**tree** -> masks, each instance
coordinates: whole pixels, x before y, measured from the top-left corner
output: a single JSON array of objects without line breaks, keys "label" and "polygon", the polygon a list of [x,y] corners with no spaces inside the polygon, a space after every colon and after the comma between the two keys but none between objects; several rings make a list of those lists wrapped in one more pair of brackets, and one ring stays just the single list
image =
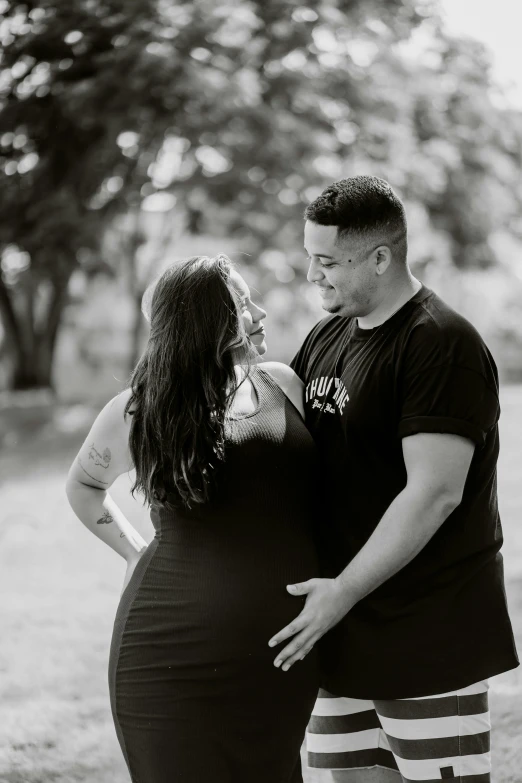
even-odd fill
[{"label": "tree", "polygon": [[[122,4],[47,3],[7,4],[4,23],[6,32],[2,70],[3,86],[0,119],[2,151],[1,200],[3,219],[0,235],[3,275],[0,281],[0,311],[14,350],[13,387],[50,386],[54,348],[71,272],[84,256],[90,258],[97,248],[98,237],[110,213],[110,201],[101,204],[97,195],[105,178],[121,166],[124,177],[130,177],[137,165],[133,158],[124,159],[116,142],[119,131],[126,126],[121,105],[105,115],[104,108],[111,100],[115,85],[131,66],[132,50],[148,36],[139,30],[141,22],[146,26],[153,4],[129,2],[127,18],[116,13]],[[117,46],[117,38],[133,27],[133,45],[128,48]],[[20,265],[21,256],[28,262]]]},{"label": "tree", "polygon": [[[313,44],[312,34],[329,35],[341,24],[362,30],[371,14],[384,16],[402,37],[419,19],[414,0],[364,3],[360,0],[327,4],[316,9],[300,7],[290,0],[244,3],[237,0],[217,6],[209,0],[199,0],[191,5],[149,0],[46,0],[19,4],[4,0],[1,111],[0,199],[4,219],[0,233],[3,275],[0,281],[0,311],[13,353],[15,389],[52,384],[52,355],[72,269],[95,259],[103,229],[117,212],[134,206],[157,189],[151,170],[165,139],[182,140],[184,158],[169,187],[183,189],[190,226],[196,227],[206,213],[208,200],[223,208],[241,206],[242,217],[230,216],[230,230],[253,230],[259,237],[272,233],[274,220],[296,212],[295,195],[274,204],[273,197],[298,164],[303,166],[330,143],[331,127],[316,104],[322,90],[324,52]],[[309,71],[294,66],[304,56],[309,62]],[[359,92],[354,83],[349,93]]]},{"label": "tree", "polygon": [[167,253],[183,231],[183,222],[173,209],[148,213],[136,206],[114,221],[109,230],[105,232],[101,249],[103,257],[110,259],[111,268],[125,283],[129,298],[132,304],[132,320],[130,334],[130,345],[127,362],[128,374],[132,372],[139,358],[142,348],[142,336],[144,324],[142,309],[143,296],[152,279],[164,270],[160,267],[165,260]]},{"label": "tree", "polygon": [[[300,5],[294,0],[195,0],[191,4],[162,0],[43,0],[21,3],[2,0],[4,51],[0,67],[0,205],[2,209],[0,311],[14,368],[14,388],[52,385],[52,358],[70,275],[79,266],[93,272],[107,268],[101,247],[108,228],[121,213],[137,214],[142,204],[167,192],[174,196],[191,230],[242,237],[253,256],[275,246],[288,252],[281,263],[292,265],[299,247],[303,206],[329,181],[365,169],[389,178],[409,201],[422,205],[432,230],[449,235],[455,260],[463,264],[481,264],[492,258],[488,238],[495,222],[509,223],[519,204],[520,138],[514,118],[493,105],[481,47],[446,37],[428,0],[327,0]],[[429,29],[431,60],[413,60],[405,53],[413,32]],[[125,240],[137,250],[139,229]],[[127,262],[132,277],[134,252]]]}]

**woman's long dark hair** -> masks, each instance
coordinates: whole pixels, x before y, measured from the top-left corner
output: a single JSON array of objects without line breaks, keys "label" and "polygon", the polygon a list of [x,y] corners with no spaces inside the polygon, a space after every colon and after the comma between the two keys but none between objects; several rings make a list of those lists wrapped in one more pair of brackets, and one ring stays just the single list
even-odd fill
[{"label": "woman's long dark hair", "polygon": [[173,493],[187,507],[208,501],[214,487],[217,467],[224,458],[226,412],[238,384],[234,368],[239,355],[249,370],[252,348],[243,326],[237,297],[230,281],[231,262],[225,255],[214,257],[196,256],[170,267],[155,285],[150,314],[151,330],[147,346],[131,377],[132,394],[124,411],[133,413],[129,445],[137,476],[131,491],[141,490],[150,504],[156,501],[167,503],[167,494]]}]

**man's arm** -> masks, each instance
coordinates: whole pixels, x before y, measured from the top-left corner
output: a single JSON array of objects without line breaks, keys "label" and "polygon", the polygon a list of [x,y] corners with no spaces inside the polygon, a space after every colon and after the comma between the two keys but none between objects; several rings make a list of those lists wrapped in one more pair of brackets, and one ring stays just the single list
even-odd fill
[{"label": "man's arm", "polygon": [[292,595],[307,595],[305,607],[295,620],[269,641],[274,646],[291,637],[295,637],[277,656],[274,664],[286,670],[296,661],[301,659],[326,632],[340,621],[354,605],[409,563],[424,547],[460,502],[474,450],[474,443],[458,435],[439,433],[419,433],[402,439],[403,452],[407,475],[407,485],[391,504],[371,536],[359,552],[336,579],[313,579],[301,584],[287,586]]},{"label": "man's arm", "polygon": [[406,486],[389,507],[373,534],[365,545],[338,578],[352,605],[363,598],[409,563],[424,547],[451,513],[461,502],[465,483],[474,450],[474,443],[458,435],[420,433],[403,439],[403,453],[408,477]]}]

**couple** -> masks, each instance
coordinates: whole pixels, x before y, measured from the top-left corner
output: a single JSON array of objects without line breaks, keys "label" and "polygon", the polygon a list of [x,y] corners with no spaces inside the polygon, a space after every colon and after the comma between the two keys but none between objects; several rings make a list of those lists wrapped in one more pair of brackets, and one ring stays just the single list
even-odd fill
[{"label": "couple", "polygon": [[[494,360],[474,328],[411,275],[407,262],[406,220],[403,205],[387,182],[375,177],[360,176],[335,182],[305,209],[305,246],[309,259],[308,280],[318,287],[327,316],[313,328],[289,367],[275,362],[256,363],[266,350],[262,308],[253,302],[247,285],[225,256],[193,258],[167,270],[153,290],[150,340],[127,389],[108,404],[97,418],[69,473],[68,496],[78,518],[128,562],[127,573],[114,627],[109,668],[111,702],[117,734],[134,783],[297,783],[302,780],[300,748],[306,728],[311,780],[350,783],[453,780],[481,783],[490,781],[488,677],[518,666],[504,589],[496,488],[498,381]],[[144,493],[157,534],[147,547],[106,493],[115,478],[135,467],[134,489]]]}]

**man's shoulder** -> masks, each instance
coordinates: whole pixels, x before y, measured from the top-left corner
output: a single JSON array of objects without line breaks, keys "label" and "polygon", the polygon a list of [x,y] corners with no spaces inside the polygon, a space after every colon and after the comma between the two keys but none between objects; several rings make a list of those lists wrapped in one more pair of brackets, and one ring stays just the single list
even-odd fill
[{"label": "man's shoulder", "polygon": [[423,335],[424,339],[430,339],[438,341],[457,340],[486,347],[484,340],[474,325],[464,316],[452,307],[434,292],[430,291],[428,296],[417,307],[410,322],[410,330],[417,330]]},{"label": "man's shoulder", "polygon": [[416,321],[433,334],[459,334],[466,338],[474,339],[483,342],[482,338],[475,326],[464,316],[452,307],[435,292],[430,291],[428,296],[422,301],[417,309],[416,316]]},{"label": "man's shoulder", "polygon": [[330,339],[332,335],[344,331],[344,327],[346,327],[352,319],[348,318],[343,318],[337,315],[328,315],[317,322],[308,333],[304,341],[303,345],[307,344],[311,346],[318,344]]},{"label": "man's shoulder", "polygon": [[494,360],[482,337],[474,325],[465,317],[448,304],[432,290],[428,296],[419,303],[409,320],[406,331],[404,348],[410,357],[419,361],[419,365],[454,364],[488,376],[497,374]]}]

